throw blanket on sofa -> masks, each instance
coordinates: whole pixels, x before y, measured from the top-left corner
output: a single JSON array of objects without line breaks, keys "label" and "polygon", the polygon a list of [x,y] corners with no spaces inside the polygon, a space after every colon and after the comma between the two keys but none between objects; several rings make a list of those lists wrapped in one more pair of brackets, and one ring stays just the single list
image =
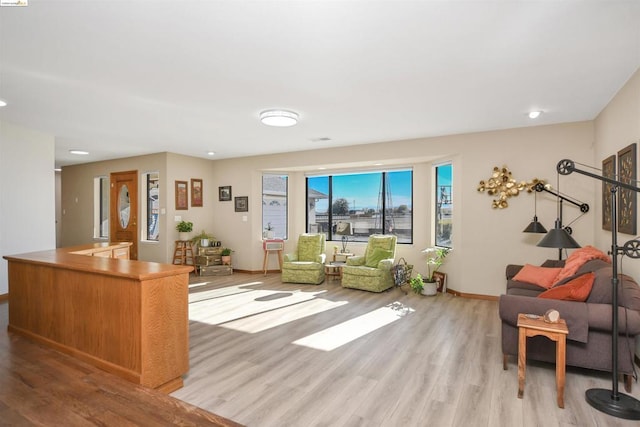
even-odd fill
[{"label": "throw blanket on sofa", "polygon": [[554,283],[556,283],[575,274],[582,265],[591,260],[598,259],[611,263],[610,257],[598,249],[592,246],[586,246],[576,250],[570,254],[566,261],[564,266],[556,278]]}]

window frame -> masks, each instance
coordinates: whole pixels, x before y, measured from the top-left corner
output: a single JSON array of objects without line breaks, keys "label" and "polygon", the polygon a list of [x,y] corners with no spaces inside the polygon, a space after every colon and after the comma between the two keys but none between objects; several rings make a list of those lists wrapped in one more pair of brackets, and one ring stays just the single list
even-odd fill
[{"label": "window frame", "polygon": [[[452,233],[453,223],[453,167],[453,162],[449,161],[433,164],[433,197],[432,199],[434,202],[432,230],[433,234],[433,245],[439,247],[453,249]],[[448,205],[450,205],[449,224],[450,228],[448,242],[439,239],[440,232],[438,230],[442,225],[439,218],[442,213],[442,206],[441,197],[443,193],[441,187],[449,187],[448,195],[445,190],[445,201],[448,200]],[[439,180],[439,173],[438,168],[446,167],[450,168],[450,185],[442,186]]]},{"label": "window frame", "polygon": [[[141,215],[140,222],[141,241],[153,243],[159,242],[161,236],[159,223],[161,218],[160,211],[160,175],[158,171],[149,171],[141,174],[141,194],[145,195],[140,200],[142,205],[140,210],[143,215]],[[152,212],[150,212],[152,208],[149,201],[150,197],[150,181],[157,181],[157,205],[158,212],[157,212],[158,236],[154,239],[149,239],[149,219]],[[155,174],[155,179],[150,178]]]},{"label": "window frame", "polygon": [[[93,235],[94,239],[105,240],[109,240],[110,216],[110,195],[109,191],[110,187],[110,177],[102,175],[94,177],[94,202]],[[103,221],[106,220],[106,235],[103,235]],[[104,184],[106,184],[106,200],[104,193],[105,189]],[[103,220],[103,216],[106,211],[106,216]]]},{"label": "window frame", "polygon": [[[399,168],[379,170],[381,169],[369,170],[351,171],[329,174],[310,174],[305,177],[305,228],[306,232],[315,232],[326,233],[326,241],[337,242],[343,240],[340,235],[334,236],[333,206],[334,202],[334,177],[341,176],[368,174],[380,174],[381,178],[380,189],[384,193],[380,197],[382,201],[382,206],[380,206],[382,217],[380,222],[382,235],[398,235],[387,231],[385,224],[387,224],[387,202],[388,198],[386,192],[388,188],[387,183],[390,173],[397,172],[410,172],[409,186],[410,190],[410,204],[411,204],[409,225],[410,227],[408,238],[398,239],[398,244],[414,244],[414,184],[413,186],[415,172],[413,167],[401,167]],[[327,231],[310,231],[309,179],[313,178],[327,178]]]},{"label": "window frame", "polygon": [[[288,240],[289,218],[289,203],[289,175],[285,173],[270,173],[266,172],[262,174],[261,181],[262,182],[261,197],[262,213],[261,217],[263,234],[263,238],[274,238],[285,240]],[[273,197],[277,197],[279,192],[275,189],[269,189],[266,194],[270,196],[268,204],[265,199],[265,177],[276,177],[284,179],[284,192],[279,196],[284,197],[284,205]],[[279,219],[274,226],[276,231],[272,237],[267,234],[267,227],[269,223],[273,223],[274,221],[269,212],[271,206],[276,206],[283,207],[282,211],[284,214],[284,220]],[[273,204],[274,200],[277,204]],[[281,233],[278,229],[282,229]]]}]

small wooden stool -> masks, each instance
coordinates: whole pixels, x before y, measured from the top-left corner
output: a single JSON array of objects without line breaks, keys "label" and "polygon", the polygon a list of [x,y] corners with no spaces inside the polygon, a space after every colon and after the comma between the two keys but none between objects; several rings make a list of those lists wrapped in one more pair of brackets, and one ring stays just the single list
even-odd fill
[{"label": "small wooden stool", "polygon": [[565,320],[561,319],[556,323],[548,323],[543,320],[541,316],[536,318],[527,317],[525,314],[519,314],[517,325],[519,329],[518,362],[518,398],[522,398],[524,391],[526,364],[526,338],[541,335],[546,337],[556,342],[556,373],[557,403],[559,408],[564,408],[565,367],[566,359],[566,338],[568,331]]},{"label": "small wooden stool", "polygon": [[175,246],[173,260],[173,264],[180,264],[185,265],[189,264],[194,265],[194,259],[192,246],[192,242],[188,240],[187,241],[181,240],[175,241]]}]

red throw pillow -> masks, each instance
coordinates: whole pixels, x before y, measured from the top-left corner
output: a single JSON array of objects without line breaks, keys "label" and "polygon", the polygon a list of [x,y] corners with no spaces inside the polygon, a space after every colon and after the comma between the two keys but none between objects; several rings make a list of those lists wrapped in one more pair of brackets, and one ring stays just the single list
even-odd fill
[{"label": "red throw pillow", "polygon": [[535,284],[544,288],[549,289],[555,282],[555,280],[562,268],[541,267],[529,264],[525,264],[521,270],[514,276],[512,280],[521,281]]},{"label": "red throw pillow", "polygon": [[587,300],[592,289],[595,278],[595,273],[589,272],[578,277],[570,281],[563,285],[558,286],[545,291],[538,295],[539,298],[543,298],[583,302]]}]

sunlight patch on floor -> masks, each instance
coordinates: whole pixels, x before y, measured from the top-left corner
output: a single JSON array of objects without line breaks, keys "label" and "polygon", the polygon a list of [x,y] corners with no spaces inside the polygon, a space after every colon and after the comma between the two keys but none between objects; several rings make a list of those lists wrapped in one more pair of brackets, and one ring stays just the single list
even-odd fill
[{"label": "sunlight patch on floor", "polygon": [[393,303],[324,330],[292,342],[295,344],[320,350],[329,351],[333,350],[341,346],[366,335],[384,326],[399,320],[406,315],[415,311],[415,310],[399,302]]},{"label": "sunlight patch on floor", "polygon": [[345,305],[349,303],[346,301],[330,301],[323,299],[315,299],[281,308],[277,310],[258,314],[221,325],[223,327],[243,332],[251,333],[255,333],[270,329],[279,326]]},{"label": "sunlight patch on floor", "polygon": [[285,291],[287,295],[274,299],[267,298],[275,294],[283,294],[283,290],[255,289],[245,289],[244,285],[218,289],[218,293],[208,294],[209,298],[203,299],[198,295],[199,301],[189,303],[189,320],[215,325],[221,325],[235,320],[242,319],[259,314],[281,309],[290,306],[315,299],[317,295],[324,293],[327,291],[309,292],[298,290]]}]

